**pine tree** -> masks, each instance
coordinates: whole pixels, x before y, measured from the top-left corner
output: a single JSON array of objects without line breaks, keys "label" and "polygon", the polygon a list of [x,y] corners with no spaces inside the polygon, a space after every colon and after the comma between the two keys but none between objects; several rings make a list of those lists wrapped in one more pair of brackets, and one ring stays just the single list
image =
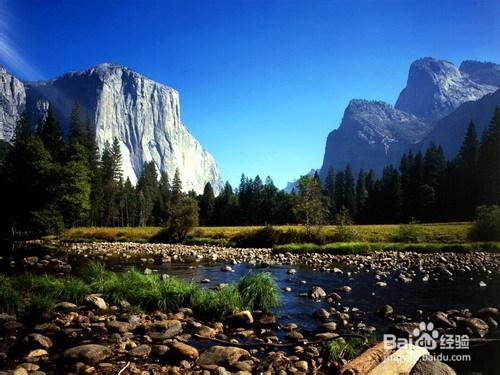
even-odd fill
[{"label": "pine tree", "polygon": [[363,217],[364,211],[368,197],[368,191],[366,187],[366,174],[362,168],[359,173],[356,185],[356,201],[357,215],[356,217],[358,221],[361,221]]},{"label": "pine tree", "polygon": [[496,107],[493,117],[489,125],[483,134],[479,150],[478,163],[478,168],[480,192],[480,200],[479,204],[500,204],[500,117],[500,108]]},{"label": "pine tree", "polygon": [[348,164],[346,167],[344,174],[345,184],[344,201],[344,205],[349,212],[349,214],[352,218],[356,217],[356,203],[355,184],[354,179],[350,165]]},{"label": "pine tree", "polygon": [[334,170],[331,166],[328,170],[326,178],[324,184],[324,188],[323,193],[325,196],[327,201],[327,205],[329,213],[328,215],[330,220],[333,221],[335,214],[336,207],[335,196],[335,175]]},{"label": "pine tree", "polygon": [[[449,199],[452,195],[454,202],[447,205],[448,207],[454,204],[454,209],[459,211],[455,218],[463,220],[469,220],[473,218],[478,200],[478,161],[479,145],[475,124],[471,121],[468,126],[464,140],[453,166],[450,165],[447,175],[449,179],[453,179],[453,183],[449,184],[446,190],[446,197]],[[456,204],[461,201],[463,204]]]},{"label": "pine tree", "polygon": [[171,198],[171,207],[172,207],[181,200],[182,196],[182,182],[180,178],[180,174],[178,169],[176,169],[172,183]]},{"label": "pine tree", "polygon": [[142,197],[141,204],[142,202],[139,219],[139,226],[154,225],[155,223],[155,219],[153,215],[154,206],[158,199],[159,195],[158,177],[155,164],[152,161],[143,165],[142,172],[137,184],[137,191]]},{"label": "pine tree", "polygon": [[335,178],[335,195],[336,213],[339,212],[342,207],[345,207],[345,176],[344,172],[340,171],[342,172],[338,172]]},{"label": "pine tree", "polygon": [[49,105],[46,117],[41,123],[38,130],[38,133],[45,147],[52,157],[54,161],[62,162],[65,152],[65,145],[59,123],[57,119],[52,105]]},{"label": "pine tree", "polygon": [[199,205],[200,209],[200,224],[203,226],[209,226],[213,224],[214,219],[213,217],[214,213],[215,201],[215,195],[212,186],[208,181],[204,188],[203,195],[201,196]]}]

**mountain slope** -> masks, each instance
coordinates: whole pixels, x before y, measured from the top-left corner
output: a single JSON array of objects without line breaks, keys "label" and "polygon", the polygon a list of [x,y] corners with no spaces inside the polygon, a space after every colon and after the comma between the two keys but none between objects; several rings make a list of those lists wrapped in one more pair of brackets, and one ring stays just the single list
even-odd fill
[{"label": "mountain slope", "polygon": [[457,155],[465,136],[467,127],[470,121],[474,121],[478,135],[482,134],[490,122],[496,107],[500,107],[500,89],[490,95],[489,94],[478,100],[464,103],[452,113],[438,121],[432,132],[418,145],[418,150],[425,150],[428,145],[433,142],[442,146],[445,153],[446,157],[451,158]]},{"label": "mountain slope", "polygon": [[346,109],[340,126],[328,135],[321,176],[325,177],[330,166],[337,170],[345,168],[346,164],[350,164],[355,171],[361,168],[370,169],[380,172],[385,165],[399,161],[400,154],[419,141],[431,130],[431,126],[411,114],[398,110],[386,103],[379,101],[369,101],[356,99],[351,101]]},{"label": "mountain slope", "polygon": [[98,148],[102,150],[106,141],[112,143],[114,137],[118,138],[123,159],[123,175],[135,183],[141,172],[144,162],[154,161],[158,171],[165,171],[172,178],[176,169],[179,169],[184,189],[202,192],[205,184],[209,182],[213,185],[215,193],[219,192],[222,186],[221,178],[214,159],[189,132],[180,119],[179,95],[177,91],[169,87],[151,80],[123,66],[112,64],[102,64],[81,72],[73,72],[48,81],[25,83],[26,97],[26,108],[31,118],[35,121],[44,115],[50,101],[53,105],[64,129],[68,131],[69,116],[74,103],[78,102],[82,106],[83,112],[88,114],[94,123]]}]

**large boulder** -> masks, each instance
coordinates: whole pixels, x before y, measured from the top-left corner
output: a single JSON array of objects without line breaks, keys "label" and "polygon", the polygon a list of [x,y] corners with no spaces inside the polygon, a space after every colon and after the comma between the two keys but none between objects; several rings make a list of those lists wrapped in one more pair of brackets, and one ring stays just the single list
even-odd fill
[{"label": "large boulder", "polygon": [[237,347],[213,346],[207,350],[200,355],[197,362],[199,366],[205,369],[210,370],[214,370],[221,366],[221,367],[230,366],[234,366],[238,362],[244,360],[252,359],[252,358],[248,351]]},{"label": "large boulder", "polygon": [[159,340],[159,341],[171,338],[181,333],[182,333],[182,326],[180,321],[176,320],[165,320],[157,322],[151,324],[148,328],[147,335],[154,340]]},{"label": "large boulder", "polygon": [[456,375],[456,372],[452,368],[445,364],[439,361],[427,356],[422,356],[413,367],[409,375]]},{"label": "large boulder", "polygon": [[83,362],[89,364],[95,364],[101,362],[112,355],[111,349],[105,346],[96,344],[85,344],[68,349],[62,353],[62,359],[68,362]]}]

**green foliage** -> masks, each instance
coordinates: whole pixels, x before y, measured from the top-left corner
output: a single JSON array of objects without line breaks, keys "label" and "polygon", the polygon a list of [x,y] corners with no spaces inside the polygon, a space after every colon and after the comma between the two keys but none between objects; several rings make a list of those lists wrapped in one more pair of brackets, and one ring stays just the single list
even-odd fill
[{"label": "green foliage", "polygon": [[333,362],[337,362],[341,360],[350,360],[355,358],[363,352],[366,348],[364,344],[362,339],[352,338],[345,339],[337,339],[325,342],[321,348],[322,356],[329,361]]},{"label": "green foliage", "polygon": [[321,192],[321,185],[320,180],[310,176],[302,176],[297,183],[298,187],[298,195],[295,208],[295,212],[305,226],[308,236],[312,238],[313,226],[317,226],[317,233],[321,232],[321,227],[324,223],[327,212],[325,206],[324,208]]},{"label": "green foliage", "polygon": [[18,307],[19,307],[20,303],[18,292],[12,284],[11,280],[4,276],[5,275],[0,275],[0,312],[15,312]]},{"label": "green foliage", "polygon": [[471,230],[470,236],[472,240],[479,241],[500,241],[500,207],[496,205],[491,206],[482,206],[478,207],[477,212],[477,217]]},{"label": "green foliage", "polygon": [[417,243],[422,241],[422,234],[420,229],[416,220],[412,219],[408,224],[404,224],[400,225],[397,232],[394,237],[394,241],[399,242],[413,243]]},{"label": "green foliage", "polygon": [[172,204],[170,217],[164,230],[157,235],[153,240],[153,242],[161,242],[178,243],[183,242],[186,240],[188,232],[194,227],[198,225],[198,206],[196,200],[190,197],[182,197]]},{"label": "green foliage", "polygon": [[357,234],[352,228],[352,220],[348,209],[343,205],[339,212],[336,216],[336,223],[337,223],[332,239],[339,242],[349,242],[357,240]]},{"label": "green foliage", "polygon": [[276,282],[273,278],[270,273],[263,272],[261,273],[250,273],[242,278],[238,283],[237,286],[238,291],[242,298],[245,307],[252,311],[257,310],[266,311],[270,311],[278,305],[280,300],[280,290]]}]

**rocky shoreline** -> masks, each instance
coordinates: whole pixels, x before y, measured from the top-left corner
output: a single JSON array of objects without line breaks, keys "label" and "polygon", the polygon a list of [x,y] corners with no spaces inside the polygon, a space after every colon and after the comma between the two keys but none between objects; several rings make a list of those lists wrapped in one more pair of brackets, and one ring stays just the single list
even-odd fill
[{"label": "rocky shoreline", "polygon": [[435,275],[441,277],[452,277],[456,273],[464,274],[474,271],[480,271],[488,274],[500,272],[500,254],[483,252],[463,253],[427,253],[405,252],[377,252],[365,255],[339,255],[323,253],[309,253],[305,254],[289,253],[276,253],[271,249],[236,248],[213,246],[195,246],[175,244],[148,244],[113,242],[97,242],[95,243],[56,243],[67,253],[85,257],[107,260],[114,259],[126,262],[131,260],[147,263],[194,262],[245,263],[259,266],[282,265],[302,265],[328,272],[339,272],[331,265],[339,263],[359,271],[368,270],[376,272],[401,271],[402,275],[401,281],[408,282],[411,275],[421,273],[428,277]]}]

